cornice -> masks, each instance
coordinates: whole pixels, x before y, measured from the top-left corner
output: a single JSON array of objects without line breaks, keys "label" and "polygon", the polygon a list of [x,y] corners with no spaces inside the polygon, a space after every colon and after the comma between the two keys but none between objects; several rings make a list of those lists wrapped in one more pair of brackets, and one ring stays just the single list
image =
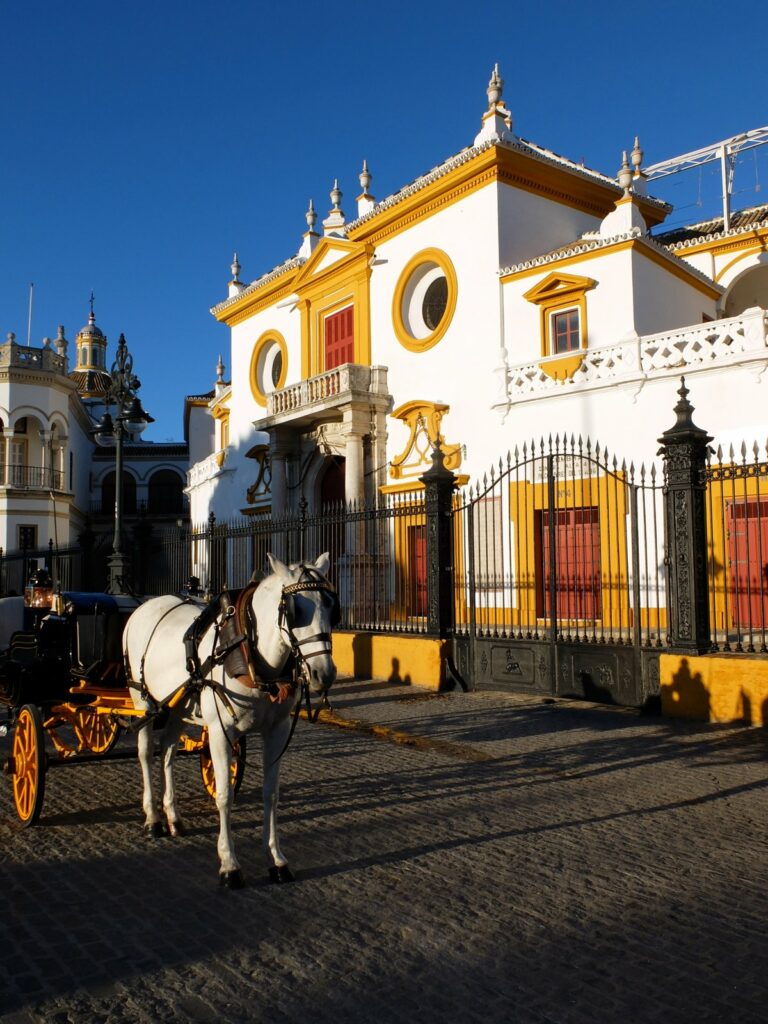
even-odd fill
[{"label": "cornice", "polygon": [[276,267],[271,271],[257,279],[236,295],[229,297],[211,308],[210,311],[217,320],[229,324],[238,322],[246,316],[258,311],[255,307],[257,302],[254,297],[276,281],[302,266],[306,258],[302,256],[295,256]]},{"label": "cornice", "polygon": [[671,252],[685,251],[690,254],[699,251],[708,251],[718,254],[734,251],[742,248],[745,242],[768,239],[768,224],[760,227],[750,226],[731,230],[727,232],[720,231],[670,244],[658,243]]},{"label": "cornice", "polygon": [[568,265],[609,253],[630,249],[635,249],[679,276],[688,279],[712,298],[718,298],[725,290],[705,274],[692,266],[686,261],[669,252],[667,248],[641,232],[636,226],[628,232],[607,238],[593,239],[498,271],[502,283],[531,275],[548,266]]}]

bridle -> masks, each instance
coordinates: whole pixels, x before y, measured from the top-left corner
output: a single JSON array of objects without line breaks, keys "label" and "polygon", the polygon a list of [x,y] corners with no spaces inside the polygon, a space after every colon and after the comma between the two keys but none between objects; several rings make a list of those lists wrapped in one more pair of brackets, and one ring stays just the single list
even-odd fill
[{"label": "bridle", "polygon": [[[304,566],[298,582],[282,586],[280,601],[278,607],[278,627],[287,639],[293,656],[303,669],[311,658],[331,654],[331,632],[321,632],[300,640],[295,636],[292,620],[294,616],[292,599],[295,594],[311,592],[322,592],[332,595],[333,608],[331,614],[331,628],[338,623],[340,617],[338,593],[329,580],[312,567]],[[323,645],[318,649],[305,654],[303,647],[316,643]]]}]

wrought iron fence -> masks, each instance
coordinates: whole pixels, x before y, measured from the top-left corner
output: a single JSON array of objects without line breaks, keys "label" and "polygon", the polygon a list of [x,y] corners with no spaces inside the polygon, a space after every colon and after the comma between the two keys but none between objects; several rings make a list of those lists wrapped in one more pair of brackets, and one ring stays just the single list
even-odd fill
[{"label": "wrought iron fence", "polygon": [[84,563],[82,550],[77,547],[69,547],[55,552],[52,541],[48,547],[4,553],[0,548],[0,597],[22,595],[29,576],[35,569],[46,568],[51,572],[54,582],[60,585],[62,590],[67,591],[86,589],[83,574]]},{"label": "wrought iron fence", "polygon": [[497,463],[478,485],[455,499],[455,620],[458,633],[514,639],[547,639],[589,643],[612,643],[661,648],[665,642],[666,603],[663,537],[663,486],[655,467],[627,465],[588,440],[559,438],[527,443]]},{"label": "wrought iron fence", "polygon": [[710,626],[713,650],[759,653],[768,653],[768,442],[762,449],[756,442],[750,447],[743,443],[737,453],[731,445],[726,454],[722,447],[710,451],[706,470],[709,597]]}]

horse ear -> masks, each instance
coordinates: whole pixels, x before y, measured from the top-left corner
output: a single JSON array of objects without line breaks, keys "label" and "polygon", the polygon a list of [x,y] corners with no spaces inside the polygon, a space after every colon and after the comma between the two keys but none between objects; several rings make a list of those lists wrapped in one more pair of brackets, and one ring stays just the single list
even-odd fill
[{"label": "horse ear", "polygon": [[290,577],[290,573],[286,565],[279,559],[268,551],[267,557],[274,574],[283,579]]},{"label": "horse ear", "polygon": [[328,552],[321,554],[314,564],[314,568],[323,576],[327,576],[330,565],[330,556]]}]

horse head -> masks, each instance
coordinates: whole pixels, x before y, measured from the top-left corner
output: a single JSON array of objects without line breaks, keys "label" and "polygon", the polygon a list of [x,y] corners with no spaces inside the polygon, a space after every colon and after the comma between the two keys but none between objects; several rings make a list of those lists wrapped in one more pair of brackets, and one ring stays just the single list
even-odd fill
[{"label": "horse head", "polygon": [[267,556],[273,572],[258,587],[253,598],[253,609],[258,628],[259,653],[271,668],[281,670],[290,654],[297,658],[313,693],[326,694],[336,678],[336,668],[332,659],[331,632],[340,617],[338,595],[327,577],[330,560],[328,553],[324,553],[314,562],[303,562],[287,565],[271,553]]}]

